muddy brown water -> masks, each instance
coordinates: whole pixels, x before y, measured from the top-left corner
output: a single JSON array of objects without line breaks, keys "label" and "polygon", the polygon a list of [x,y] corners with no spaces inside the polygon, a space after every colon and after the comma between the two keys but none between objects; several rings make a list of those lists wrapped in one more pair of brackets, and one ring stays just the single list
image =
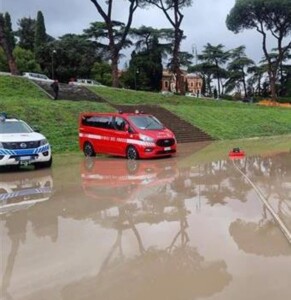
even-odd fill
[{"label": "muddy brown water", "polygon": [[[249,182],[238,172],[237,167],[246,175],[259,190],[289,230],[291,230],[291,137],[287,138],[206,144],[190,144],[180,145],[178,155],[172,158],[153,160],[129,161],[120,158],[104,157],[86,159],[80,154],[55,156],[52,170],[40,170],[24,169],[17,172],[0,173],[1,299],[100,300],[129,300],[133,299],[170,300],[209,299],[213,300],[242,299],[291,300],[291,246]],[[238,160],[229,160],[228,151],[239,144],[246,150],[246,157]]]}]

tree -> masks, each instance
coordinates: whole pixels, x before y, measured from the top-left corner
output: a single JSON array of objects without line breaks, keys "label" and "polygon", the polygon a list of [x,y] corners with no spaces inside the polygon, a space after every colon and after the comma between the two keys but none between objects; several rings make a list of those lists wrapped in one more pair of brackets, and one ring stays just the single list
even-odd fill
[{"label": "tree", "polygon": [[202,54],[198,55],[199,60],[206,63],[206,66],[208,66],[208,70],[210,70],[214,73],[212,74],[217,80],[218,93],[218,97],[220,96],[221,92],[221,80],[225,73],[225,69],[224,71],[223,66],[227,61],[229,57],[229,52],[227,51],[223,51],[224,46],[221,44],[216,45],[218,46],[214,46],[209,43],[207,43],[202,52]]},{"label": "tree", "polygon": [[0,47],[0,70],[3,72],[7,72],[11,71],[9,70],[9,66],[7,61],[6,56],[4,52],[3,48]]},{"label": "tree", "polygon": [[166,58],[168,54],[172,53],[172,45],[173,45],[172,41],[174,37],[174,33],[173,29],[169,28],[165,28],[157,29],[150,27],[143,26],[139,28],[132,28],[129,32],[130,37],[136,40],[135,45],[136,51],[145,50],[149,50],[149,49],[152,44],[153,39],[156,38],[158,39],[158,46],[162,53],[163,58]]},{"label": "tree", "polygon": [[206,62],[202,62],[202,63],[197,64],[188,68],[188,72],[195,72],[199,74],[202,78],[203,79],[203,83],[201,93],[206,96],[207,95],[211,95],[212,93],[211,85],[212,79],[212,75],[214,72],[214,70],[215,68],[213,64],[210,64]]},{"label": "tree", "polygon": [[15,39],[15,37],[12,28],[11,18],[9,13],[7,11],[4,16],[5,22],[5,34],[7,38],[9,44],[12,50],[14,49],[16,44]]},{"label": "tree", "polygon": [[136,40],[135,45],[135,50],[130,61],[129,68],[126,75],[123,78],[126,85],[132,88],[136,88],[137,79],[138,81],[138,89],[159,91],[161,87],[162,72],[163,70],[162,60],[167,58],[167,55],[172,52],[172,42],[174,34],[173,29],[156,29],[143,26],[139,28],[132,28],[130,31],[130,37]]},{"label": "tree", "polygon": [[[164,14],[174,29],[174,33],[175,37],[174,39],[173,54],[172,63],[171,61],[172,70],[176,75],[177,80],[176,86],[180,88],[180,93],[183,94],[185,93],[183,79],[181,75],[179,55],[180,50],[181,42],[183,38],[183,32],[180,27],[184,16],[181,11],[185,7],[191,6],[193,0],[144,0],[148,3],[154,5],[163,11]],[[173,13],[172,17],[170,14],[171,10]]]},{"label": "tree", "polygon": [[131,57],[128,70],[127,71],[123,78],[125,85],[131,88],[145,90],[159,91],[162,77],[163,66],[162,63],[162,48],[157,37],[158,31],[147,38],[143,48],[142,46],[141,40],[138,41],[141,49],[138,51],[133,51]]},{"label": "tree", "polygon": [[244,93],[244,97],[247,97],[248,93],[247,90],[247,86],[246,77],[248,70],[248,68],[254,65],[254,62],[246,56],[245,51],[245,46],[240,46],[230,51],[230,57],[231,61],[229,63],[227,67],[229,74],[229,78],[227,82],[226,81],[226,86],[228,86],[229,90],[232,90],[235,86],[239,87],[239,91],[240,90],[240,86],[242,83]]},{"label": "tree", "polygon": [[248,68],[248,71],[251,76],[248,80],[248,85],[252,87],[253,93],[254,94],[260,96],[262,95],[262,88],[263,80],[263,76],[266,71],[266,66],[264,65],[257,65],[259,66],[253,65]]},{"label": "tree", "polygon": [[35,19],[25,17],[17,21],[18,26],[18,30],[15,33],[18,38],[19,38],[18,45],[22,48],[34,52],[35,35],[36,21]]},{"label": "tree", "polygon": [[[134,13],[138,6],[140,0],[128,0],[129,6],[127,19],[127,23],[123,26],[120,26],[120,30],[117,35],[117,33],[114,29],[117,23],[112,19],[112,12],[114,0],[108,0],[104,3],[107,5],[107,12],[103,9],[99,0],[90,0],[96,8],[100,16],[103,18],[107,31],[109,43],[108,45],[109,47],[111,63],[112,71],[112,79],[113,77],[112,86],[117,88],[119,85],[118,63],[119,59],[119,55],[121,50],[125,45],[126,39],[130,28],[132,23]],[[121,25],[123,23],[117,22]]]},{"label": "tree", "polygon": [[179,53],[179,57],[180,65],[181,66],[189,68],[192,64],[193,56],[192,54],[184,51],[180,51]]},{"label": "tree", "polygon": [[109,64],[105,62],[95,62],[91,71],[92,75],[92,78],[101,83],[108,86],[112,85],[112,79],[111,68]]},{"label": "tree", "polygon": [[[291,47],[291,42],[289,39],[284,45],[283,40],[287,38],[291,30],[291,0],[236,0],[235,4],[228,15],[226,20],[226,24],[229,30],[237,33],[245,29],[256,29],[262,36],[262,48],[266,59],[268,63],[268,74],[270,82],[272,99],[276,100],[276,83],[279,67],[286,52],[288,52]],[[277,53],[276,57],[272,56],[268,51],[267,43],[268,37],[268,31],[277,43]]]},{"label": "tree", "polygon": [[47,41],[47,37],[44,19],[43,15],[41,11],[38,11],[35,26],[34,46],[34,52],[37,59],[42,48],[46,43]]},{"label": "tree", "polygon": [[92,41],[90,41],[83,35],[67,34],[59,38],[59,39],[45,45],[40,53],[39,60],[40,65],[43,66],[43,71],[53,77],[53,72],[59,80],[65,82],[72,78],[91,78],[91,70],[95,62],[100,60],[97,50]]},{"label": "tree", "polygon": [[16,63],[12,52],[13,50],[13,45],[11,29],[11,24],[10,17],[8,18],[6,13],[6,17],[4,17],[4,15],[0,13],[0,45],[3,49],[8,62],[9,68],[12,75],[17,75],[18,71]]},{"label": "tree", "polygon": [[28,72],[26,71],[34,72],[38,73],[41,72],[41,69],[39,65],[36,61],[33,53],[29,50],[23,49],[18,46],[17,45],[13,52],[17,66],[19,72]]}]

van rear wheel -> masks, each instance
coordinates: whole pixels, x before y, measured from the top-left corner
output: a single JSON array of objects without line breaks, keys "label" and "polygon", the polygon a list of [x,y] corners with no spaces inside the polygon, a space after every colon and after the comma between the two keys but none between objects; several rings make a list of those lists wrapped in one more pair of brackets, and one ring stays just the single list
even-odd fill
[{"label": "van rear wheel", "polygon": [[135,147],[131,146],[130,145],[127,149],[127,158],[133,160],[135,160],[139,158],[138,152],[137,151]]},{"label": "van rear wheel", "polygon": [[87,142],[84,144],[83,151],[85,156],[88,157],[92,157],[96,155],[96,154],[93,147],[91,143]]}]

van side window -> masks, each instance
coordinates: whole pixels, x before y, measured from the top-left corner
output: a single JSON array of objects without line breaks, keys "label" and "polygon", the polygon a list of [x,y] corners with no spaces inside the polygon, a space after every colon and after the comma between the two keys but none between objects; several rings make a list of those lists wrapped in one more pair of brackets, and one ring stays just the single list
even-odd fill
[{"label": "van side window", "polygon": [[126,123],[124,119],[120,117],[116,117],[114,121],[114,127],[116,130],[123,131],[125,130],[125,125]]},{"label": "van side window", "polygon": [[108,129],[113,129],[112,120],[111,120],[112,118],[108,116],[83,116],[82,119],[82,125],[93,127]]}]

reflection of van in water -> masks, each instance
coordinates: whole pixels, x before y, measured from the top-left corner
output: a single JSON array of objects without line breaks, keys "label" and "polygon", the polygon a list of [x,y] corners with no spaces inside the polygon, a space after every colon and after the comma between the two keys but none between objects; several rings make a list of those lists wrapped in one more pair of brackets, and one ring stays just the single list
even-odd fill
[{"label": "reflection of van in water", "polygon": [[96,153],[102,153],[106,154],[126,157],[129,159],[148,158],[168,156],[176,153],[177,144],[174,134],[162,124],[152,115],[137,113],[81,113],[79,120],[79,141],[80,149],[84,152],[85,156],[95,156]]},{"label": "reflection of van in water", "polygon": [[85,194],[91,198],[102,200],[106,200],[108,205],[136,200],[136,195],[141,193],[141,190],[145,188],[152,192],[154,191],[156,187],[164,186],[173,181],[178,175],[178,171],[175,160],[146,160],[140,161],[134,160],[112,159],[106,159],[86,158],[81,165],[81,170],[82,186]]}]

